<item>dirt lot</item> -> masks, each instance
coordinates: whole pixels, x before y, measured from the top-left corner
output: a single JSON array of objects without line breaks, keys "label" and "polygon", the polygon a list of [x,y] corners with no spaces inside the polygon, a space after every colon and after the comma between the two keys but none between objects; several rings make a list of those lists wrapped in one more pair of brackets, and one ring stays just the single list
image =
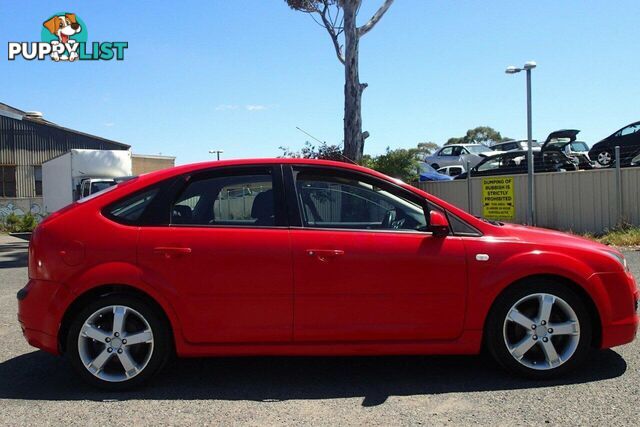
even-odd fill
[{"label": "dirt lot", "polygon": [[[323,425],[348,424],[404,425],[413,424],[544,424],[637,425],[640,414],[640,346],[638,342],[611,350],[595,352],[580,373],[556,382],[535,382],[512,378],[483,357],[295,358],[255,358],[188,360],[178,361],[159,378],[143,389],[120,394],[98,392],[78,381],[64,359],[54,357],[29,347],[22,337],[16,319],[16,293],[26,282],[26,242],[0,235],[0,421],[1,425],[48,424],[116,425],[133,424],[239,424],[264,425],[302,423]],[[626,253],[636,277],[640,277],[640,251]]]}]

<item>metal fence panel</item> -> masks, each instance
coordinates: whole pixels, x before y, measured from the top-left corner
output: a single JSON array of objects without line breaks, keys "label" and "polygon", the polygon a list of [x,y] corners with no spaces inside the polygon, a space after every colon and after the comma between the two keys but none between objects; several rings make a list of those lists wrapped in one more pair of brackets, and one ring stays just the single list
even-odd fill
[{"label": "metal fence panel", "polygon": [[[599,232],[616,226],[620,221],[640,226],[640,168],[622,168],[621,180],[622,212],[618,214],[615,169],[603,169],[558,173],[541,173],[535,175],[536,225],[543,227],[580,232]],[[466,180],[459,180],[440,182],[419,182],[418,187],[475,215],[483,215],[482,198],[482,177],[472,178],[470,187]],[[514,175],[515,217],[513,222],[526,223],[527,193],[527,175]],[[469,209],[469,187],[471,191],[471,209]]]}]

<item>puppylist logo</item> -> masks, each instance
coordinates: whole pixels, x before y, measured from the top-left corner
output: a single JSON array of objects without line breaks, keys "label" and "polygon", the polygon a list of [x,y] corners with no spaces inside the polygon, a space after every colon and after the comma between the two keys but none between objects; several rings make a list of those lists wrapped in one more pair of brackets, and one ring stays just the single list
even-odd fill
[{"label": "puppylist logo", "polygon": [[8,60],[15,60],[19,55],[26,60],[44,60],[49,56],[54,62],[65,61],[71,62],[86,60],[124,60],[124,52],[128,47],[128,42],[87,42],[87,29],[83,20],[74,13],[61,12],[53,15],[42,23],[41,42],[8,42]]}]

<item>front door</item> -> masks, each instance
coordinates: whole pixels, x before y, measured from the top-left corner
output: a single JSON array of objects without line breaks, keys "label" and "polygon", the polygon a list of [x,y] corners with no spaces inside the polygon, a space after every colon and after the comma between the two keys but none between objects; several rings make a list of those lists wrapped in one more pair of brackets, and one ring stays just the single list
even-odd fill
[{"label": "front door", "polygon": [[171,224],[163,226],[140,227],[139,262],[144,272],[146,281],[174,292],[175,298],[172,302],[180,318],[186,340],[193,343],[267,343],[291,341],[293,316],[293,282],[289,231],[278,206],[282,205],[282,187],[279,180],[279,166],[238,170],[226,168],[190,177],[171,205]]},{"label": "front door", "polygon": [[294,264],[295,294],[294,341],[298,342],[337,341],[401,341],[456,338],[462,331],[467,284],[465,255],[462,241],[457,237],[436,237],[425,231],[426,221],[422,201],[400,187],[355,173],[338,173],[334,170],[302,167],[293,172],[302,226],[291,231]]}]

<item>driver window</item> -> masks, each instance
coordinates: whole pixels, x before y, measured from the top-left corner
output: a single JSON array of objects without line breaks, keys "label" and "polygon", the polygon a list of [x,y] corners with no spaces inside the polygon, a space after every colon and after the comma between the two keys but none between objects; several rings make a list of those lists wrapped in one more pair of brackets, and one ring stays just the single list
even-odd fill
[{"label": "driver window", "polygon": [[634,133],[640,129],[640,125],[631,125],[625,128],[620,131],[620,136],[624,136],[629,135]]},{"label": "driver window", "polygon": [[297,173],[296,184],[304,227],[380,230],[417,230],[427,225],[423,209],[420,205],[372,184],[355,178],[342,177],[325,175],[320,173],[302,171]]},{"label": "driver window", "polygon": [[82,198],[86,197],[90,195],[90,182],[88,181],[83,181],[82,185],[82,189],[81,196]]},{"label": "driver window", "polygon": [[453,147],[444,147],[439,153],[440,156],[452,156],[453,154]]}]

